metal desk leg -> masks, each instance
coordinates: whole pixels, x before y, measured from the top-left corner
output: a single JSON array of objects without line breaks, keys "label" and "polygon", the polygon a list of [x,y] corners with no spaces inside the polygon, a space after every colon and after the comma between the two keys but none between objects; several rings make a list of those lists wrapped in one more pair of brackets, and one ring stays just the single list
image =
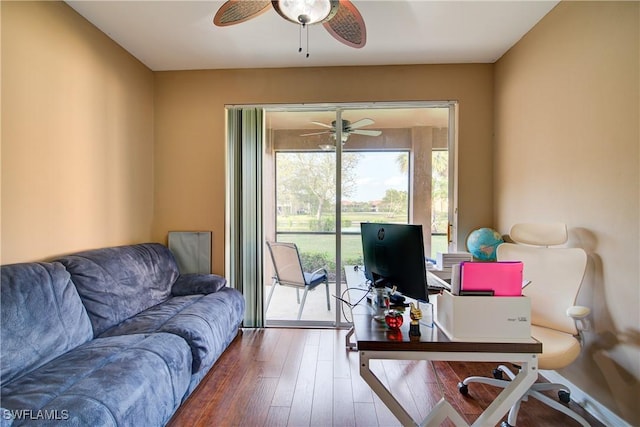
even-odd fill
[{"label": "metal desk leg", "polygon": [[371,371],[369,363],[371,359],[377,358],[376,355],[364,351],[360,353],[360,375],[393,414],[404,426],[438,426],[447,419],[451,420],[457,427],[466,427],[470,426],[466,422],[453,406],[442,397],[438,403],[421,423],[416,422],[395,398],[374,373]]},{"label": "metal desk leg", "polygon": [[429,414],[422,422],[419,426],[439,426],[447,419],[451,420],[456,426],[461,426],[468,427],[468,424],[449,402],[443,397],[442,397]]},{"label": "metal desk leg", "polygon": [[475,426],[496,425],[506,412],[526,394],[530,387],[534,384],[538,377],[538,361],[536,355],[530,355],[529,359],[522,362],[514,362],[521,364],[521,368],[516,376],[510,383],[482,413],[473,424]]},{"label": "metal desk leg", "polygon": [[360,354],[360,375],[376,394],[396,417],[401,422],[403,426],[416,426],[417,424],[379,379],[371,370],[369,365],[370,359],[368,352],[362,351]]},{"label": "metal desk leg", "polygon": [[352,326],[350,330],[348,332],[345,338],[345,344],[348,350],[353,351],[357,351],[357,343],[352,342],[351,339],[355,332],[355,328]]},{"label": "metal desk leg", "polygon": [[425,352],[421,353],[405,352],[401,354],[390,352],[360,351],[360,375],[400,422],[405,426],[438,426],[447,418],[457,426],[469,427],[464,419],[449,402],[442,398],[429,414],[421,423],[417,423],[395,398],[374,373],[370,370],[370,359],[441,360],[480,361],[503,360],[519,364],[523,367],[511,382],[482,413],[471,426],[481,427],[498,424],[501,419],[520,398],[525,395],[538,376],[537,367],[537,358],[535,354],[520,355],[499,353],[486,353],[482,354]]}]

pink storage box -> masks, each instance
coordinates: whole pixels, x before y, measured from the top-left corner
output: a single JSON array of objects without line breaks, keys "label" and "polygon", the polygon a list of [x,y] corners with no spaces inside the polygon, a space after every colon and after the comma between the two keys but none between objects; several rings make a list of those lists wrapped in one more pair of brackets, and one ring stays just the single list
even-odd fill
[{"label": "pink storage box", "polygon": [[493,291],[495,296],[522,296],[523,274],[523,263],[519,261],[504,261],[502,262],[464,262],[460,264],[460,287],[461,291]]}]

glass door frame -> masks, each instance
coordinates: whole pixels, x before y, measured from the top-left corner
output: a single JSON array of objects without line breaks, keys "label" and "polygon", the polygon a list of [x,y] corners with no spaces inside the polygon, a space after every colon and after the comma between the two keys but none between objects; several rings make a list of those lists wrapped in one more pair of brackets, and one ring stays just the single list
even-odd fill
[{"label": "glass door frame", "polygon": [[[448,125],[449,175],[448,244],[449,251],[456,251],[458,202],[457,185],[457,139],[458,105],[457,101],[400,101],[396,102],[331,103],[287,104],[266,104],[255,106],[264,110],[265,120],[270,112],[330,111],[334,110],[336,123],[342,123],[342,116],[345,111],[354,110],[379,109],[437,108],[448,108]],[[341,266],[342,262],[342,173],[342,157],[343,151],[342,144],[336,143],[335,157],[336,161],[335,235],[336,289],[336,297],[341,294],[343,275]],[[335,298],[336,308],[334,322],[320,321],[293,321],[276,320],[268,321],[265,316],[265,327],[282,326],[321,327],[347,328],[351,325],[344,320],[343,312],[344,306],[339,300]],[[336,141],[342,141],[342,126],[335,126]]]}]

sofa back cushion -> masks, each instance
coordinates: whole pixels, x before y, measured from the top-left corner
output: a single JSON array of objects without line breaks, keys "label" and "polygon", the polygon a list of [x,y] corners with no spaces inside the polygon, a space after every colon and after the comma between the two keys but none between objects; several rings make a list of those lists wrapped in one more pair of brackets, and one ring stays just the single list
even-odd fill
[{"label": "sofa back cushion", "polygon": [[0,312],[2,328],[0,334],[1,349],[0,356],[0,377],[2,386],[16,378],[33,370],[93,338],[91,323],[69,274],[61,263],[24,263],[8,265],[0,267]]},{"label": "sofa back cushion", "polygon": [[167,300],[171,294],[171,287],[179,275],[177,264],[170,250],[163,245],[152,243],[106,248],[82,252],[66,256],[58,260],[67,268],[89,315],[95,336],[146,309]]}]

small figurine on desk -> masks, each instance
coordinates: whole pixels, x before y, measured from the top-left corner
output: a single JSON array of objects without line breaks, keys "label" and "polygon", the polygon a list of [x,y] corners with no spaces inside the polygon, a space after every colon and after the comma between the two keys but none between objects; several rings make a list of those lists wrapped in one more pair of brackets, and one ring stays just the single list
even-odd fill
[{"label": "small figurine on desk", "polygon": [[403,316],[401,311],[391,309],[385,311],[385,322],[388,327],[392,329],[399,330],[403,323]]},{"label": "small figurine on desk", "polygon": [[421,336],[419,321],[422,317],[422,313],[420,309],[412,301],[410,304],[410,319],[411,317],[409,336]]}]

